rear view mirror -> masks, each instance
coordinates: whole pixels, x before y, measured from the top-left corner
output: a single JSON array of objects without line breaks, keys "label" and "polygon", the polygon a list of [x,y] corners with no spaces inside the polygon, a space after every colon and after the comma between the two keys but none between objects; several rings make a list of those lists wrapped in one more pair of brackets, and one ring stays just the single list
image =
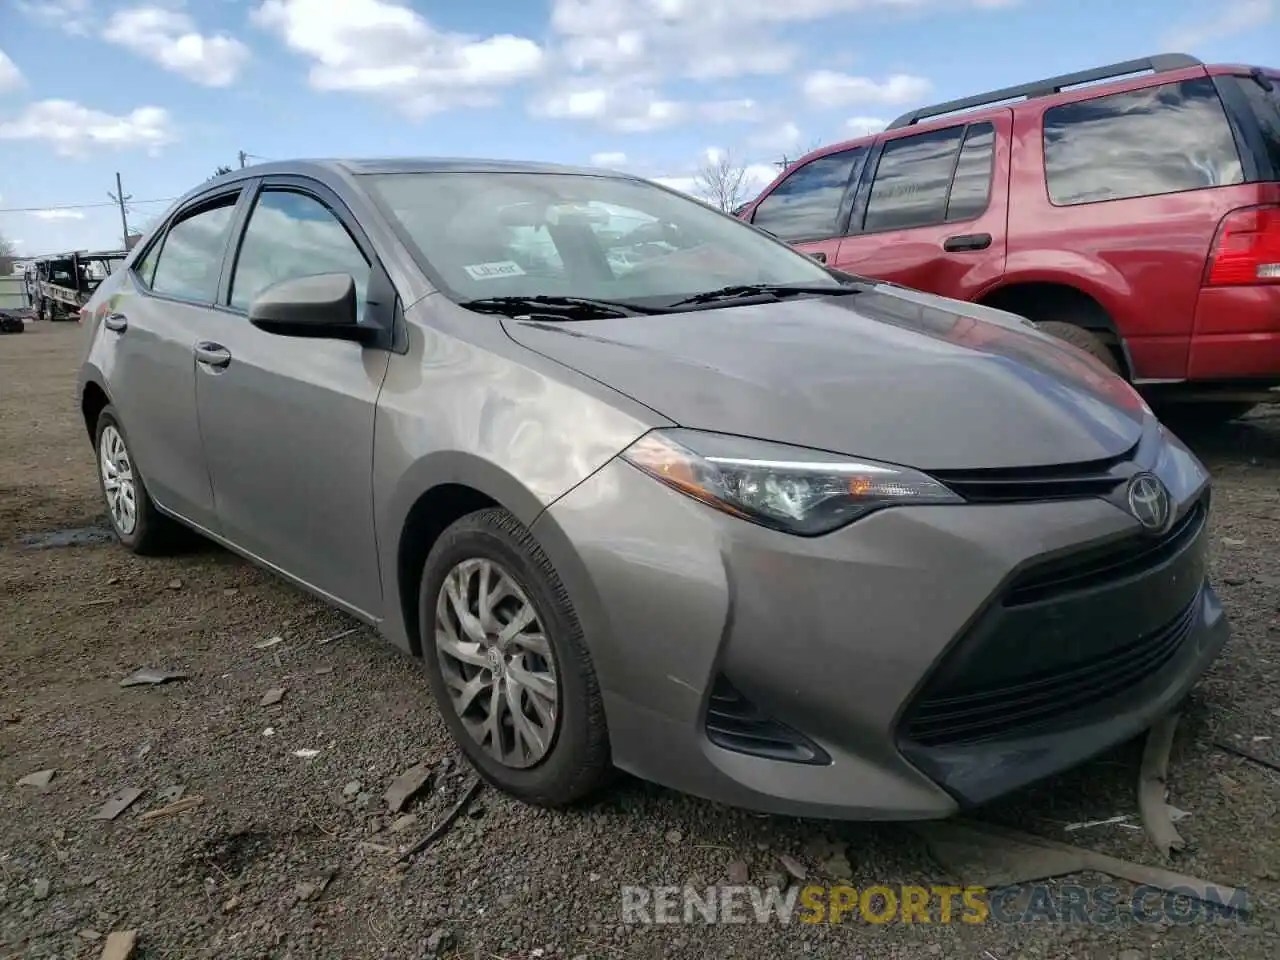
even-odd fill
[{"label": "rear view mirror", "polygon": [[358,324],[355,280],[348,274],[333,273],[294,278],[272,285],[261,292],[249,307],[249,320],[255,326],[267,332],[288,336],[342,339],[364,342],[374,337],[376,331]]}]

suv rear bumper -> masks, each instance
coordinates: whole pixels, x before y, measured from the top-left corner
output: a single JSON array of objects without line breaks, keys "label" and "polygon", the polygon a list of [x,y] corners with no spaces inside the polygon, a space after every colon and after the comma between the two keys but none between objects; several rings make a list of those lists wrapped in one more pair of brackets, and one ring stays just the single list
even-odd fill
[{"label": "suv rear bumper", "polygon": [[1204,288],[1200,291],[1187,365],[1187,380],[1280,380],[1280,285],[1268,285]]}]

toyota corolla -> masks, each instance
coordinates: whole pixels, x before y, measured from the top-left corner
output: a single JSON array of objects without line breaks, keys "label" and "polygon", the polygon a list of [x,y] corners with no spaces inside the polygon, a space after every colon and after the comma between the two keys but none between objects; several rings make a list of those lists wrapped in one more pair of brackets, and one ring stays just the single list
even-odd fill
[{"label": "toyota corolla", "polygon": [[1126,383],[1085,354],[1009,314],[832,271],[763,232],[655,183],[602,171],[476,160],[277,162],[212,179],[177,202],[89,302],[79,397],[111,522],[122,545],[140,554],[166,550],[177,532],[196,530],[364,621],[422,663],[453,737],[486,780],[526,801],[555,807],[585,797],[619,769],[695,795],[767,811],[841,818],[940,818],[1076,764],[1143,731],[1182,700],[1219,652],[1229,630],[1206,573],[1207,472]]}]

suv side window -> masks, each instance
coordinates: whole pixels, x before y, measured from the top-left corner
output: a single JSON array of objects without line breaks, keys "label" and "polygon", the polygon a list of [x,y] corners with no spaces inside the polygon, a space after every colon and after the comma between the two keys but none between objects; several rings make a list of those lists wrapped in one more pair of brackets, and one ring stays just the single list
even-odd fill
[{"label": "suv side window", "polygon": [[218,198],[209,206],[200,207],[194,214],[185,215],[170,226],[159,250],[150,287],[155,293],[187,301],[212,304],[217,299],[217,291],[224,254],[238,194]]},{"label": "suv side window", "polygon": [[863,229],[868,233],[924,226],[941,223],[947,219],[948,194],[965,128],[957,126],[893,140],[885,144],[871,189]]},{"label": "suv side window", "polygon": [[986,211],[990,198],[993,165],[995,134],[994,126],[990,123],[971,124],[967,129],[949,192],[946,211],[946,222],[954,222],[975,219]]},{"label": "suv side window", "polygon": [[787,242],[826,239],[837,234],[837,221],[846,185],[856,177],[867,154],[867,147],[856,148],[820,157],[796,169],[757,205],[751,221]]},{"label": "suv side window", "polygon": [[371,265],[341,222],[329,208],[311,196],[288,189],[267,187],[259,196],[248,222],[236,261],[230,294],[230,307],[245,311],[263,289],[285,280],[326,273],[348,273],[354,278],[357,294],[357,316],[363,315]]},{"label": "suv side window", "polygon": [[1044,147],[1046,182],[1051,203],[1060,206],[1157,195],[1243,183],[1243,168],[1226,115],[1211,78],[1196,79],[1153,86],[1050,108],[1044,115]]}]

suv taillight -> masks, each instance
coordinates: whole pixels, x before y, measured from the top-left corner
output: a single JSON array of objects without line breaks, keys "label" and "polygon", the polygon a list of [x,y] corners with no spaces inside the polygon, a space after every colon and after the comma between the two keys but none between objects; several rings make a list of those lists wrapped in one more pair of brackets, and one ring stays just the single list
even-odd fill
[{"label": "suv taillight", "polygon": [[1210,257],[1205,282],[1211,286],[1221,286],[1280,282],[1280,204],[1242,208],[1232,211],[1223,220],[1219,226]]}]

